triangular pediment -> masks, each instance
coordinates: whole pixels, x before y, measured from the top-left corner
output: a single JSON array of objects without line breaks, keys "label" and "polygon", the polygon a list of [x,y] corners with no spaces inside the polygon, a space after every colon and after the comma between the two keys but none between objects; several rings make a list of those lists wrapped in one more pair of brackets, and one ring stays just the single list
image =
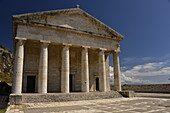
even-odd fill
[{"label": "triangular pediment", "polygon": [[73,8],[75,9],[67,9],[61,10],[49,11],[34,13],[24,14],[18,15],[14,15],[13,17],[14,21],[18,21],[17,20],[34,24],[38,25],[41,24],[51,26],[55,26],[68,29],[73,30],[84,32],[87,32],[93,34],[93,33],[96,34],[115,38],[115,37],[121,40],[124,38],[123,36],[100,21],[88,14],[82,10],[78,8]]}]

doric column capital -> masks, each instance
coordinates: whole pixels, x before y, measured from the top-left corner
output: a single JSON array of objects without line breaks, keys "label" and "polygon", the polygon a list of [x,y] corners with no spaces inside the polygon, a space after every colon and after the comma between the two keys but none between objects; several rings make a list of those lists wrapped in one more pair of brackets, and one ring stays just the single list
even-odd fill
[{"label": "doric column capital", "polygon": [[108,50],[104,48],[99,48],[99,51],[104,51],[104,52]]},{"label": "doric column capital", "polygon": [[26,41],[27,39],[26,38],[16,37],[14,38],[17,40],[22,41]]},{"label": "doric column capital", "polygon": [[48,47],[48,46],[51,42],[50,41],[40,40],[40,42],[43,46]]},{"label": "doric column capital", "polygon": [[122,52],[119,50],[114,50],[113,54],[114,52],[114,54],[118,54]]},{"label": "doric column capital", "polygon": [[88,49],[91,47],[89,46],[81,46],[82,53],[84,51],[88,52]]},{"label": "doric column capital", "polygon": [[62,46],[67,46],[68,47],[72,46],[72,44],[64,43],[62,43]]},{"label": "doric column capital", "polygon": [[89,46],[80,46],[85,49],[89,49],[91,47]]},{"label": "doric column capital", "polygon": [[16,39],[17,41],[16,45],[19,46],[24,45],[26,40],[28,39],[24,38],[15,37],[15,41]]}]

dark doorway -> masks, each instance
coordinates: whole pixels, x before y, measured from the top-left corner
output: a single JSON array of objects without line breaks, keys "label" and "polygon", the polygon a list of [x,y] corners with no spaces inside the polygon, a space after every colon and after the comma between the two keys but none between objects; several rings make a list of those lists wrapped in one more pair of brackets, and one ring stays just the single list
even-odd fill
[{"label": "dark doorway", "polygon": [[74,75],[72,74],[70,74],[69,79],[69,86],[70,92],[73,92],[73,85],[74,81],[73,83],[74,79]]},{"label": "dark doorway", "polygon": [[35,93],[35,76],[27,76],[27,93]]},{"label": "dark doorway", "polygon": [[100,78],[96,77],[96,91],[99,91],[99,79]]}]

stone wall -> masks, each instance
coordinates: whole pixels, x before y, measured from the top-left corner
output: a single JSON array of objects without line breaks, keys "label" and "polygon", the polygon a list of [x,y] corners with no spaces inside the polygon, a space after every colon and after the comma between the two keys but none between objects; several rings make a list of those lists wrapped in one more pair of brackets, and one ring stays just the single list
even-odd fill
[{"label": "stone wall", "polygon": [[152,85],[123,85],[122,88],[124,90],[132,90],[136,92],[148,92],[163,93],[170,93],[170,84],[156,84]]}]

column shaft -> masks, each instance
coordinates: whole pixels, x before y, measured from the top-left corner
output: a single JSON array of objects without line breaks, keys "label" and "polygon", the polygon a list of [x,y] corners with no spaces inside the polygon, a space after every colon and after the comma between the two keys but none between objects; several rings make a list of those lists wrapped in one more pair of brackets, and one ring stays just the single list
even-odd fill
[{"label": "column shaft", "polygon": [[105,65],[106,67],[105,60],[105,55],[103,50],[99,52],[99,90],[105,92],[106,92],[106,72]]},{"label": "column shaft", "polygon": [[21,94],[22,92],[22,83],[23,69],[24,54],[24,44],[23,40],[19,40],[16,44],[15,60],[14,67],[14,74],[13,78],[12,93],[15,94]]},{"label": "column shaft", "polygon": [[48,69],[48,45],[50,44],[46,43],[42,42],[44,43],[41,43],[40,59],[39,66],[38,82],[38,92],[41,93],[47,93],[47,83]]},{"label": "column shaft", "polygon": [[114,89],[117,91],[121,91],[121,84],[120,71],[120,66],[118,53],[115,52],[114,55],[114,61],[113,59],[114,63]]},{"label": "column shaft", "polygon": [[81,60],[81,91],[84,92],[89,92],[89,71],[88,56],[88,48],[84,48],[82,49]]},{"label": "column shaft", "polygon": [[64,93],[69,93],[69,46],[64,46],[62,50],[62,60],[61,75],[61,92]]}]

